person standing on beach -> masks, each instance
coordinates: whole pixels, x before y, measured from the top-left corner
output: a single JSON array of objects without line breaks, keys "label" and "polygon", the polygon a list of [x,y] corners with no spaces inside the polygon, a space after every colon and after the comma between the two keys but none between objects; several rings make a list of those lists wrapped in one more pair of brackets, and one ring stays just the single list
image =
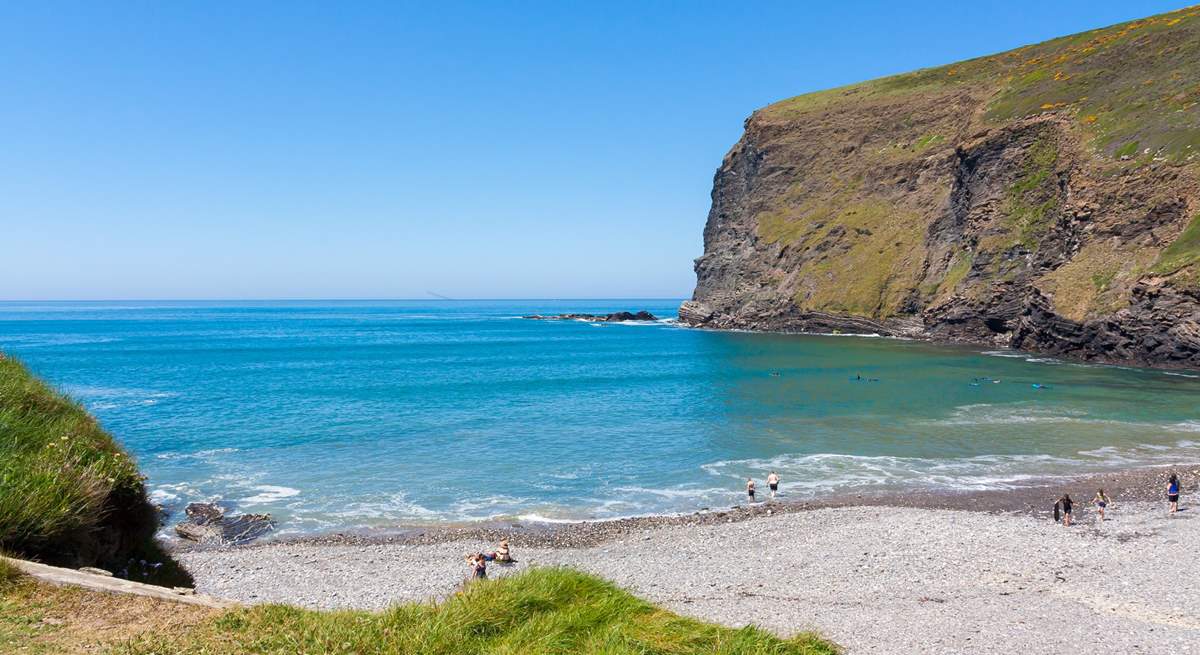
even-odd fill
[{"label": "person standing on beach", "polygon": [[746,485],[746,488],[749,500],[751,503],[755,502],[755,483],[752,478],[748,478]]},{"label": "person standing on beach", "polygon": [[1098,521],[1101,522],[1105,521],[1105,510],[1109,502],[1109,500],[1103,489],[1099,489],[1092,503],[1097,507],[1098,513]]},{"label": "person standing on beach", "polygon": [[1072,519],[1072,510],[1073,502],[1068,494],[1064,494],[1059,502],[1062,512],[1062,520],[1064,527],[1069,527]]},{"label": "person standing on beach", "polygon": [[1173,473],[1169,477],[1167,489],[1167,496],[1169,504],[1169,513],[1176,513],[1178,510],[1178,503],[1181,486],[1178,476]]},{"label": "person standing on beach", "polygon": [[770,490],[770,498],[775,499],[780,479],[775,471],[771,471],[767,478],[767,482]]}]

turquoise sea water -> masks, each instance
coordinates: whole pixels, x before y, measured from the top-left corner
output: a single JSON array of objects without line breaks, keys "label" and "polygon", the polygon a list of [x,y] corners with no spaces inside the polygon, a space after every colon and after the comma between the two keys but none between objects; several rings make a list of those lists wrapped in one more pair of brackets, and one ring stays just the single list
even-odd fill
[{"label": "turquoise sea water", "polygon": [[738,504],[747,475],[762,480],[771,468],[783,475],[786,496],[800,498],[853,487],[978,489],[1021,484],[1041,475],[1139,465],[1200,461],[1200,378],[1176,373],[1068,363],[1016,353],[881,338],[720,333],[682,328],[669,321],[647,324],[521,321],[520,314],[645,309],[671,318],[679,301],[606,301],[182,302],[0,303],[0,346],[86,405],[136,455],[156,499],[176,511],[192,500],[222,500],[240,511],[270,511],[288,532],[488,519],[565,520],[690,511]]}]

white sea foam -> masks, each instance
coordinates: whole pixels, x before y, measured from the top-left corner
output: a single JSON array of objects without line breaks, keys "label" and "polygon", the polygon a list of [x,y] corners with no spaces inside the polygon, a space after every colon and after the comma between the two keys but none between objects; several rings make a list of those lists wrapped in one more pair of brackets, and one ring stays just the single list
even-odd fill
[{"label": "white sea foam", "polygon": [[537,523],[558,524],[565,524],[580,523],[584,521],[578,519],[555,518],[543,516],[536,513],[518,514],[517,518],[522,521]]},{"label": "white sea foam", "polygon": [[1028,355],[1017,351],[983,351],[981,354],[988,356],[1007,358],[1018,358],[1023,359],[1028,357]]},{"label": "white sea foam", "polygon": [[405,520],[424,520],[448,518],[444,513],[430,509],[408,499],[407,493],[399,492],[383,497],[345,503],[338,503],[339,510],[328,514],[334,518],[350,520],[381,519],[390,521]]},{"label": "white sea foam", "polygon": [[241,499],[240,502],[247,504],[266,504],[276,502],[299,495],[302,491],[289,487],[270,485],[256,485],[252,489],[261,493]]},{"label": "white sea foam", "polygon": [[1123,422],[1088,418],[1085,411],[1065,408],[1049,408],[1026,402],[999,404],[980,403],[957,406],[948,417],[918,421],[918,425],[963,426],[1041,423],[1120,423]]},{"label": "white sea foam", "polygon": [[216,455],[238,452],[240,449],[232,447],[208,449],[198,451],[191,453],[161,453],[155,456],[157,459],[166,460],[178,460],[193,459],[206,460],[211,458]]},{"label": "white sea foam", "polygon": [[653,487],[631,486],[614,487],[613,491],[632,495],[636,497],[644,497],[649,496],[673,500],[684,499],[696,499],[705,498],[715,495],[727,495],[730,490],[726,487],[700,487],[687,485],[672,487],[663,487],[659,488]]},{"label": "white sea foam", "polygon": [[221,499],[220,495],[205,493],[195,486],[187,482],[155,484],[149,494],[151,500],[156,503],[168,506],[179,506],[187,502],[200,501],[213,502]]},{"label": "white sea foam", "polygon": [[482,520],[491,519],[511,514],[518,509],[529,505],[534,500],[529,498],[521,498],[504,495],[493,495],[484,497],[461,499],[455,502],[450,508],[448,514],[453,518],[463,520]]},{"label": "white sea foam", "polygon": [[784,455],[767,459],[726,460],[705,464],[701,468],[712,475],[731,480],[730,485],[738,484],[748,476],[760,477],[767,471],[774,470],[780,473],[788,487],[815,493],[827,492],[848,486],[861,486],[969,489],[987,490],[1018,487],[1035,480],[1064,473],[1093,472],[1133,466],[1149,466],[1200,461],[1200,449],[1195,442],[1183,440],[1165,447],[1161,444],[1138,444],[1126,447],[1112,446],[1081,451],[1069,456],[1038,454],[985,455],[942,459],[892,456],[871,456],[825,453],[802,455]]},{"label": "white sea foam", "polygon": [[174,392],[133,388],[109,387],[86,385],[64,385],[63,390],[67,395],[84,403],[89,409],[102,411],[129,407],[154,405],[165,399],[179,397],[179,393]]},{"label": "white sea foam", "polygon": [[1195,379],[1200,378],[1200,375],[1191,374],[1173,371],[1163,371],[1164,375],[1180,377],[1189,378]]},{"label": "white sea foam", "polygon": [[148,498],[153,502],[160,504],[179,499],[179,495],[177,494],[162,488],[156,488],[151,491]]}]

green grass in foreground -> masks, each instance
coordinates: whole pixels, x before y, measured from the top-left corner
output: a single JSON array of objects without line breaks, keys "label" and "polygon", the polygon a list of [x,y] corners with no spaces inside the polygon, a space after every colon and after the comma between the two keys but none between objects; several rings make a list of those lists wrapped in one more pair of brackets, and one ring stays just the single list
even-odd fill
[{"label": "green grass in foreground", "polygon": [[528,655],[580,653],[629,654],[711,654],[813,655],[838,653],[835,646],[810,633],[784,640],[754,627],[731,629],[684,618],[647,603],[600,579],[567,569],[535,569],[515,577],[471,584],[465,592],[439,604],[407,604],[379,613],[350,611],[322,612],[272,605],[231,611],[181,634],[145,636],[128,641],[113,651],[127,655],[256,653],[261,654],[440,654],[481,653]]},{"label": "green grass in foreground", "polygon": [[68,565],[99,565],[119,571],[128,558],[167,562],[156,575],[169,582],[186,582],[186,576],[163,554],[152,539],[158,523],[157,513],[146,498],[143,479],[133,461],[81,406],[60,394],[30,373],[21,363],[0,353],[0,548],[20,556]]}]

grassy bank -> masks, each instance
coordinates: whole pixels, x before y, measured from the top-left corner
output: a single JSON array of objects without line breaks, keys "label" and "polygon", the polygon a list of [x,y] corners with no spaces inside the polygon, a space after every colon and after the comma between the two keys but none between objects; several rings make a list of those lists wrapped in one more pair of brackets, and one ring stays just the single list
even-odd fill
[{"label": "grassy bank", "polygon": [[113,597],[76,590],[39,588],[29,581],[0,592],[0,647],[39,653],[107,652],[127,655],[176,654],[376,654],[391,653],[424,654],[494,653],[530,655],[578,653],[814,655],[836,653],[835,647],[811,633],[784,640],[752,627],[731,629],[684,618],[645,602],[595,577],[564,569],[537,569],[514,577],[474,584],[467,591],[440,604],[407,604],[379,613],[350,611],[322,612],[272,605],[223,612],[142,599],[119,599],[124,604],[114,605]]},{"label": "grassy bank", "polygon": [[[0,548],[15,555],[67,566],[97,565],[116,571],[126,570],[130,578],[186,584],[188,578],[159,548],[152,537],[158,526],[158,513],[147,500],[143,480],[134,462],[82,407],[40,381],[17,360],[0,354]],[[136,563],[130,572],[130,559]]]},{"label": "grassy bank", "polygon": [[4,592],[19,581],[21,575],[19,570],[5,560],[0,559],[0,593]]}]

